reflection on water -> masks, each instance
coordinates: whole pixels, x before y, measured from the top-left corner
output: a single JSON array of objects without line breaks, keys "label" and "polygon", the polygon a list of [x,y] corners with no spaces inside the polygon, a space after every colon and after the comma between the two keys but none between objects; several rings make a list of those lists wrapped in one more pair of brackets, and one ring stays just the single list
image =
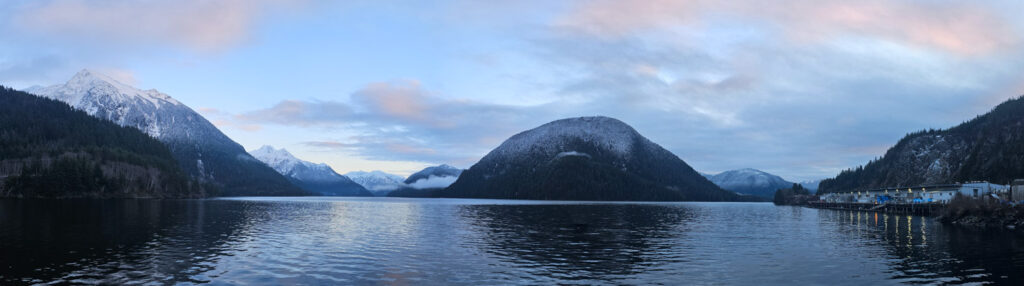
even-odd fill
[{"label": "reflection on water", "polygon": [[520,268],[532,279],[542,279],[546,277],[569,280],[587,280],[595,277],[612,278],[626,278],[656,267],[660,264],[685,262],[686,258],[680,255],[683,249],[673,249],[674,243],[684,240],[686,223],[693,220],[693,215],[687,208],[670,206],[621,204],[623,205],[486,205],[466,206],[459,213],[482,232],[476,246],[483,251]]},{"label": "reflection on water", "polygon": [[53,283],[102,283],[327,284],[379,283],[384,284],[596,284],[680,284],[839,285],[996,282],[1017,285],[1024,284],[1024,253],[1019,235],[1007,232],[977,232],[944,226],[930,218],[741,203],[594,203],[427,199],[365,198],[263,198],[227,200],[74,200],[1,200],[0,210],[0,284]]},{"label": "reflection on water", "polygon": [[839,226],[839,231],[856,237],[850,241],[862,241],[869,246],[876,246],[884,250],[891,279],[907,283],[947,283],[951,284],[997,282],[1001,284],[1021,285],[1024,268],[1024,237],[1013,232],[993,230],[973,230],[943,225],[930,218],[925,217],[864,212],[842,211],[822,211],[821,216],[824,223],[828,224],[834,221],[843,221],[848,223]]}]

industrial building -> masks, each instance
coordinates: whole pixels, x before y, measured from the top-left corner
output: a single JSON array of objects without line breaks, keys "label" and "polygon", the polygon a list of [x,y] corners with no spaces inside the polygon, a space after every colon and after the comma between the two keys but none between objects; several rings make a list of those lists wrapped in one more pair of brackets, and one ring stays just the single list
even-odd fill
[{"label": "industrial building", "polygon": [[1012,201],[1016,202],[1020,202],[1024,201],[1024,179],[1018,179],[1013,181],[1011,189],[1011,194],[1010,196]]},{"label": "industrial building", "polygon": [[[898,203],[902,204],[913,203],[948,203],[958,194],[968,197],[979,197],[997,195],[1008,195],[1010,191],[1010,186],[994,184],[987,182],[969,182],[965,183],[934,185],[930,185],[911,187],[897,187],[885,188],[863,191],[854,191],[823,194],[819,197],[823,201],[833,203]],[[1024,199],[1024,180],[1017,180],[1021,182],[1021,186],[1014,185],[1020,189],[1020,196]],[[1018,196],[1015,192],[1013,196]]]}]

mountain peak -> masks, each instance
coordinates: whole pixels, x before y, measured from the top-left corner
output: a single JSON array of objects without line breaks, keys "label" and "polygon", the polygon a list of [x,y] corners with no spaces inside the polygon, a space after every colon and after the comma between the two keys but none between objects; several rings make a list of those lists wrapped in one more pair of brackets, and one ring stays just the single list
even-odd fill
[{"label": "mountain peak", "polygon": [[63,101],[69,104],[92,114],[102,106],[111,102],[117,102],[121,105],[136,105],[138,101],[159,108],[165,104],[182,106],[180,102],[154,89],[142,90],[122,82],[108,75],[88,69],[82,69],[65,83],[46,87],[34,87],[24,90],[27,92]]},{"label": "mountain peak", "polygon": [[292,159],[298,159],[284,148],[276,149],[272,146],[268,145],[264,145],[259,148],[249,152],[255,156],[255,153],[265,154],[269,155],[273,155],[275,157],[285,158]]},{"label": "mountain peak", "polygon": [[593,144],[621,156],[627,156],[631,153],[635,143],[640,142],[649,142],[629,125],[617,119],[601,116],[588,116],[562,119],[550,122],[533,129],[522,132],[511,137],[495,150],[503,156],[510,156],[530,152],[535,149],[542,151],[546,155],[554,155],[563,151],[562,147],[573,142],[581,141]]},{"label": "mountain peak", "polygon": [[100,73],[87,69],[83,69],[76,74],[66,83],[69,85],[78,85],[93,86],[104,83],[112,86],[122,93],[137,92],[141,92],[141,90],[121,82],[105,74]]},{"label": "mountain peak", "polygon": [[787,181],[779,176],[756,169],[750,168],[741,168],[743,169],[728,170],[712,176],[708,177],[709,180],[724,189],[740,193],[770,198],[775,190],[791,186],[792,182]]},{"label": "mountain peak", "polygon": [[249,152],[253,157],[265,163],[284,175],[289,170],[300,164],[303,162],[284,149],[275,149],[273,146],[265,145],[260,148]]}]

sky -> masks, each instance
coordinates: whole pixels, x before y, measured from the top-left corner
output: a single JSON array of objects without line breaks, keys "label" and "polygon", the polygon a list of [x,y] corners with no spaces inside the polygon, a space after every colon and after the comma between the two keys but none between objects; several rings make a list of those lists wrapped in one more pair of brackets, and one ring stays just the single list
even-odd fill
[{"label": "sky", "polygon": [[621,119],[701,172],[711,173],[753,167],[796,181],[826,178],[880,156],[904,134],[927,128],[948,128],[991,110],[996,104],[1024,93],[1024,1],[835,1],[831,0],[737,1],[598,0],[594,1],[411,1],[151,0],[147,1],[65,0],[0,0],[0,84],[16,88],[63,83],[81,69],[95,70],[142,89],[157,88],[198,111],[249,151],[265,144],[287,149],[301,159],[330,164],[336,171],[381,170],[402,175],[442,162],[466,169],[511,135],[560,118],[599,115]]}]

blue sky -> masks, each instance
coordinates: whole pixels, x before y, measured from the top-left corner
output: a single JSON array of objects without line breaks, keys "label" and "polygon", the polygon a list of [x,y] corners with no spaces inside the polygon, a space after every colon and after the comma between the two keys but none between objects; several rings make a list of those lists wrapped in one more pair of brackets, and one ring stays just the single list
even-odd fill
[{"label": "blue sky", "polygon": [[713,173],[736,168],[757,168],[794,180],[825,178],[879,156],[904,134],[926,128],[947,128],[991,109],[999,102],[1024,93],[1024,21],[1016,13],[1024,10],[1020,1],[728,1],[418,1],[206,1],[0,0],[0,83],[18,88],[64,82],[82,68],[97,70],[143,89],[156,88],[193,107],[249,150],[265,144],[286,148],[304,160],[327,163],[340,172],[379,169],[405,175],[428,165],[447,163],[465,169],[512,134],[559,118],[600,114],[619,118],[702,171]]}]

